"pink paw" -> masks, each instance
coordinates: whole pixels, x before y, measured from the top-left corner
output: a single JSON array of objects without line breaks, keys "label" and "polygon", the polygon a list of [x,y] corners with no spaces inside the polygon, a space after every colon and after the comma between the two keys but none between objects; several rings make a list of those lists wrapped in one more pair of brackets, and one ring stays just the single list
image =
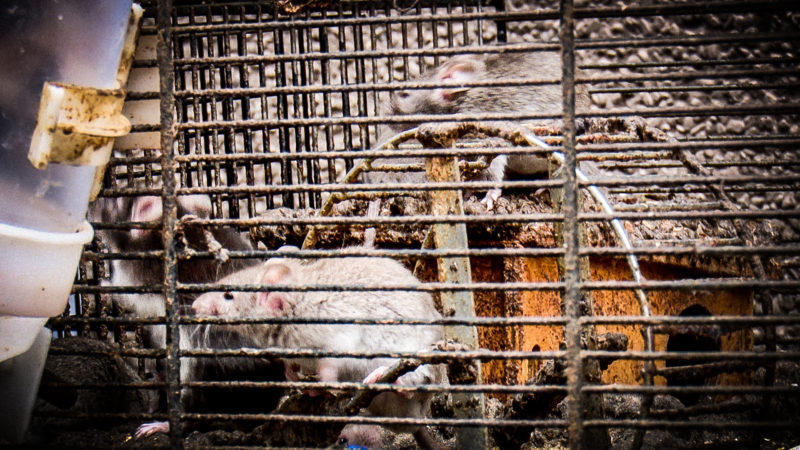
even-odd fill
[{"label": "pink paw", "polygon": [[[365,384],[377,382],[380,379],[388,372],[389,368],[388,366],[381,366],[371,372],[363,381]],[[411,393],[401,391],[399,392],[393,392],[397,395],[404,398],[410,398],[414,395]],[[395,380],[393,384],[398,385],[404,384],[399,380]]]},{"label": "pink paw", "polygon": [[134,439],[139,439],[145,437],[158,433],[169,433],[169,422],[164,421],[162,422],[156,422],[146,423],[139,426],[134,435]]},{"label": "pink paw", "polygon": [[388,366],[381,366],[374,370],[364,378],[363,383],[375,383],[386,374],[388,370]]}]

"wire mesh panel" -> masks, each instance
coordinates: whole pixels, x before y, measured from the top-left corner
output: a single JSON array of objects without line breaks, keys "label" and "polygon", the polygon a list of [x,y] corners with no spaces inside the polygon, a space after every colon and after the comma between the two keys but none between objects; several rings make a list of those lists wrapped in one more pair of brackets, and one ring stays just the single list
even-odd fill
[{"label": "wire mesh panel", "polygon": [[470,448],[575,447],[653,448],[706,446],[783,448],[796,444],[798,424],[798,115],[798,10],[794,1],[712,3],[520,1],[402,2],[148,2],[125,109],[135,132],[117,142],[100,197],[89,214],[98,236],[83,258],[69,311],[49,323],[56,331],[29,442],[52,445],[322,447],[329,446]]}]

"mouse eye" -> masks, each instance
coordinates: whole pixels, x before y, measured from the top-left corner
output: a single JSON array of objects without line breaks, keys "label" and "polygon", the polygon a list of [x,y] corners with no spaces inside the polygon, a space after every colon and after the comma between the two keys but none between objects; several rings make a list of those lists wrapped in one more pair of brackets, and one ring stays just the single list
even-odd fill
[{"label": "mouse eye", "polygon": [[223,298],[226,300],[230,301],[234,299],[234,298],[233,294],[229,291],[225,292],[224,291]]},{"label": "mouse eye", "polygon": [[341,437],[337,440],[337,444],[340,445],[345,446],[349,443],[348,442],[347,438],[343,437]]},{"label": "mouse eye", "polygon": [[396,93],[396,96],[401,99],[407,99],[410,95],[410,93],[406,91],[401,91]]}]

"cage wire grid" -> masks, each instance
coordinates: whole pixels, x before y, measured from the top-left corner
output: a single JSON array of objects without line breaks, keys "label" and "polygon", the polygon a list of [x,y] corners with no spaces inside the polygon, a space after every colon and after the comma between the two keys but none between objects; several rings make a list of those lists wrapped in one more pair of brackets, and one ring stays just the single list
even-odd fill
[{"label": "cage wire grid", "polygon": [[[100,238],[84,254],[69,312],[49,323],[62,339],[92,339],[92,345],[54,345],[51,353],[62,365],[48,366],[32,430],[50,427],[51,443],[75,438],[74,423],[110,424],[102,442],[133,446],[325,446],[331,441],[300,441],[304,423],[334,431],[347,423],[429,425],[442,445],[461,448],[541,446],[638,447],[713,445],[777,448],[796,444],[798,437],[798,205],[798,10],[794,1],[636,3],[622,8],[610,2],[388,2],[340,1],[290,13],[291,3],[143,1],[146,12],[124,111],[134,123],[131,137],[119,140],[107,173],[101,201],[160,196],[163,215],[155,221],[92,219],[99,233],[157,233],[157,245],[131,250],[110,249]],[[356,311],[341,318],[202,318],[189,313],[190,300],[208,291],[263,292],[257,281],[229,284],[216,277],[184,278],[179,266],[187,261],[259,261],[280,256],[298,258],[310,265],[321,258],[389,257],[403,262],[422,283],[293,283],[270,286],[272,292],[424,292],[432,295],[443,318],[386,320]],[[555,76],[538,74],[466,81],[473,89],[554,85],[565,97],[558,113],[484,110],[397,116],[386,110],[392,91],[448,88],[447,80],[419,78],[455,57],[560,52],[564,65]],[[179,347],[180,327],[203,325],[240,328],[290,324],[442,326],[461,341],[426,350],[374,352],[299,348]],[[180,367],[194,360],[378,357],[446,364],[451,383],[425,383],[413,386],[275,379],[181,379]],[[184,404],[189,389],[295,391],[309,388],[361,394],[391,390],[435,393],[431,414],[415,417],[379,417],[343,414],[341,404],[298,403],[263,411]],[[451,168],[457,156],[463,173],[481,172],[493,156],[535,154],[550,158],[545,175],[500,182],[443,178],[390,182],[343,180],[348,174],[380,169],[428,171]],[[84,379],[61,371],[84,357],[133,368],[132,375]],[[157,282],[112,284],[119,261],[143,262],[163,272]],[[167,304],[164,313],[142,318],[123,313],[115,298],[157,296]],[[239,421],[261,426],[221,438],[189,433],[198,426]],[[210,245],[218,229],[237,229],[258,245],[222,250]],[[429,123],[393,149],[380,147],[392,123]],[[168,420],[170,435],[127,440],[140,421]],[[188,217],[181,199],[210,198],[210,215]],[[94,391],[117,393],[123,405],[86,408]],[[143,336],[152,324],[166,324],[165,345],[147,345]],[[499,185],[504,191],[490,212],[481,202],[482,192]],[[376,248],[360,247],[370,226],[377,230]],[[384,447],[415,445],[384,432]],[[378,217],[367,217],[367,203],[382,200]],[[151,393],[137,411],[130,407],[131,397]],[[193,228],[204,231],[203,246],[191,245]],[[608,199],[610,211],[588,193],[592,188]],[[397,156],[412,158],[410,165],[385,162]],[[630,249],[610,223],[618,219]],[[438,134],[457,133],[459,140],[437,139]],[[477,131],[496,135],[495,139],[473,138]],[[303,249],[277,252],[286,243]],[[53,397],[59,389],[76,395]]]}]

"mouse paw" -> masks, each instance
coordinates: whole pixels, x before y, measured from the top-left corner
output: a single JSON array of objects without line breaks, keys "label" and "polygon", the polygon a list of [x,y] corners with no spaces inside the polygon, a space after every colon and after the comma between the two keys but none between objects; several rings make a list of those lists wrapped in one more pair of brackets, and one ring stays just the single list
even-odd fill
[{"label": "mouse paw", "polygon": [[491,189],[487,192],[485,196],[480,202],[485,206],[487,211],[492,211],[496,202],[500,197],[502,193],[502,189],[496,188],[495,189]]},{"label": "mouse paw", "polygon": [[166,434],[169,433],[169,422],[165,421],[161,422],[156,422],[146,423],[139,426],[136,431],[134,435],[134,439],[139,439],[145,437],[158,433],[162,433]]},{"label": "mouse paw", "polygon": [[[362,382],[366,384],[370,383],[374,383],[378,381],[386,375],[389,370],[389,366],[381,366],[371,372]],[[409,398],[414,395],[412,393],[404,392],[393,392],[397,395],[404,398]],[[402,382],[401,379],[393,381],[393,384],[398,385],[405,385],[406,383]]]},{"label": "mouse paw", "polygon": [[382,366],[377,368],[367,375],[362,382],[366,384],[369,383],[375,383],[381,378],[388,372],[389,368],[388,366]]}]

